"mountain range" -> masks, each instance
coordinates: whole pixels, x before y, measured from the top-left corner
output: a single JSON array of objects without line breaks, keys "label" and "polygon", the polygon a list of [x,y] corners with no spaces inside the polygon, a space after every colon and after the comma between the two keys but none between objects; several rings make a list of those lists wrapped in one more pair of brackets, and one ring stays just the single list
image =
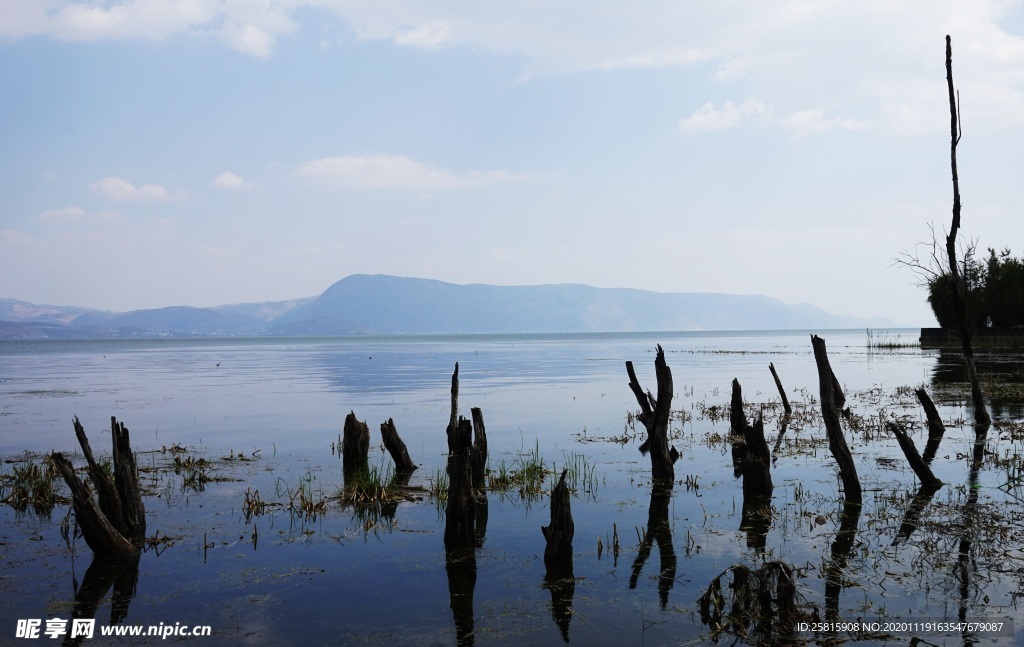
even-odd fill
[{"label": "mountain range", "polygon": [[168,336],[316,336],[439,333],[604,332],[651,331],[822,329],[897,326],[884,318],[863,318],[831,314],[810,304],[790,305],[766,296],[705,293],[660,293],[636,289],[600,288],[577,284],[523,286],[459,285],[434,280],[378,275],[353,275],[336,282],[318,296],[285,301],[228,305],[206,308],[178,306],[118,313],[67,306],[38,305],[11,299],[0,299],[0,338],[98,338]]}]

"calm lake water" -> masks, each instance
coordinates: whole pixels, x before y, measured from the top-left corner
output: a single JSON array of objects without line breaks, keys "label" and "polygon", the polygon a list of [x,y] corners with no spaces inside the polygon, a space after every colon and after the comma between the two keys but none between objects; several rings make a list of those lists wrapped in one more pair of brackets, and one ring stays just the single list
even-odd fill
[{"label": "calm lake water", "polygon": [[[853,620],[1023,619],[1016,609],[1024,578],[1024,520],[1014,470],[1019,469],[1021,399],[1007,387],[994,402],[999,423],[976,450],[956,354],[899,345],[916,340],[916,331],[884,331],[873,336],[896,347],[869,348],[865,331],[821,331],[853,416],[845,431],[866,493],[859,519],[844,527],[842,492],[817,410],[818,379],[808,332],[429,336],[326,339],[187,339],[0,342],[0,456],[21,461],[24,452],[77,451],[71,420],[78,415],[98,452],[109,451],[111,414],[129,427],[147,488],[148,534],[174,538],[142,556],[133,594],[103,593],[94,612],[98,626],[119,624],[211,625],[214,635],[195,644],[478,644],[682,644],[710,642],[726,619],[702,617],[699,600],[720,574],[723,606],[760,604],[736,596],[779,563],[790,569],[802,611]],[[541,525],[547,525],[549,497],[490,491],[483,541],[468,555],[445,554],[443,508],[424,494],[387,515],[359,513],[334,501],[314,519],[277,507],[248,519],[243,510],[247,492],[259,491],[262,501],[286,504],[301,486],[321,497],[333,497],[343,485],[340,460],[331,452],[349,410],[371,426],[371,463],[387,470],[391,459],[380,448],[379,424],[391,417],[418,466],[410,484],[428,489],[444,468],[451,373],[459,362],[461,414],[480,406],[486,422],[492,470],[536,450],[553,471],[582,460],[593,479],[572,498],[575,533],[571,586],[546,584]],[[13,595],[0,611],[0,643],[15,642],[17,619],[70,617],[92,555],[80,537],[70,550],[59,530],[68,506],[59,504],[49,516],[1,507],[0,585]],[[732,378],[740,380],[747,403],[766,405],[766,440],[775,448],[781,424],[769,362],[776,366],[790,399],[805,415],[790,426],[774,451],[772,513],[761,529],[743,523],[742,483],[734,477],[727,414]],[[629,414],[637,409],[623,364],[632,360],[643,388],[655,390],[654,356],[660,342],[675,382],[673,442],[680,452],[673,495],[664,501],[651,497],[649,460],[637,451],[643,435],[630,427]],[[933,394],[949,427],[931,467],[946,486],[923,501],[908,527],[919,483],[890,434],[871,430],[873,420],[900,415],[920,448],[925,444],[920,408],[903,387],[923,385]],[[907,644],[914,634],[934,644],[1014,643],[1009,635],[895,631],[838,635],[863,644]],[[197,488],[167,469],[174,444],[209,462],[208,475],[220,478]],[[1017,360],[993,355],[982,363],[1006,385],[1021,383]],[[647,541],[645,531],[659,524],[663,508],[668,530]],[[805,630],[796,642],[830,639]],[[98,637],[83,644],[136,644]],[[614,525],[622,547],[611,555]],[[734,641],[735,622],[718,641]],[[755,628],[740,642],[757,642]]]}]

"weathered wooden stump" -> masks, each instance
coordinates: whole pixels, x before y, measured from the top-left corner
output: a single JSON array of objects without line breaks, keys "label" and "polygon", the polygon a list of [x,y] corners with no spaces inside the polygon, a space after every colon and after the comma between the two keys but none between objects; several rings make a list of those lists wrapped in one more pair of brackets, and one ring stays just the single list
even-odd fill
[{"label": "weathered wooden stump", "polygon": [[486,525],[487,513],[486,496],[481,493],[484,485],[487,454],[487,445],[482,412],[479,408],[472,409],[473,422],[458,415],[459,368],[457,362],[452,376],[450,420],[446,431],[449,451],[447,463],[449,490],[446,511],[445,545],[448,549],[482,544]]},{"label": "weathered wooden stump", "polygon": [[394,424],[393,419],[389,418],[385,423],[381,423],[381,432],[384,445],[392,457],[395,465],[396,474],[413,472],[417,467],[409,456],[407,448],[405,444],[400,437]]},{"label": "weathered wooden stump", "polygon": [[358,420],[352,411],[346,417],[344,423],[342,445],[343,473],[346,483],[351,481],[357,474],[369,472],[368,455],[370,440],[370,435],[368,425]]},{"label": "weathered wooden stump", "polygon": [[770,470],[771,466],[771,454],[764,436],[763,416],[759,414],[753,426],[748,423],[744,412],[741,387],[736,378],[732,382],[732,394],[730,418],[731,432],[735,442],[742,438],[743,450],[739,452],[734,448],[734,462],[739,457],[740,466],[739,470],[743,477],[743,491],[745,497],[771,497],[773,486]]},{"label": "weathered wooden stump", "polygon": [[131,449],[128,429],[111,417],[113,444],[113,481],[96,461],[83,427],[76,416],[73,421],[77,438],[89,465],[90,476],[99,498],[99,502],[94,499],[92,490],[79,479],[70,462],[59,451],[52,454],[54,464],[71,490],[76,519],[86,541],[97,559],[119,562],[138,556],[145,541],[145,517],[134,454]]},{"label": "weathered wooden stump", "polygon": [[471,411],[473,431],[473,442],[471,450],[471,459],[472,485],[475,490],[480,491],[484,489],[486,476],[486,467],[488,454],[486,432],[481,408],[475,407]]},{"label": "weathered wooden stump", "polygon": [[816,335],[812,335],[812,342],[819,378],[819,393],[823,417],[829,442],[830,451],[838,464],[844,489],[844,497],[847,502],[860,504],[862,500],[861,487],[853,459],[843,435],[835,395],[838,382],[829,364],[825,341]]},{"label": "weathered wooden stump", "polygon": [[568,470],[563,470],[558,483],[551,495],[550,518],[550,524],[541,528],[546,544],[544,555],[545,565],[549,568],[567,559],[572,560],[572,544],[574,533],[574,522],[572,517],[570,501],[570,494],[565,482]]},{"label": "weathered wooden stump", "polygon": [[652,480],[656,486],[671,488],[674,483],[674,464],[679,456],[678,450],[670,446],[668,439],[670,410],[673,393],[673,384],[671,371],[666,363],[662,347],[658,344],[655,365],[658,395],[656,399],[649,391],[645,393],[639,384],[631,361],[626,362],[627,373],[630,379],[629,385],[641,409],[639,419],[647,431],[647,439],[641,447],[641,451],[649,450],[652,464]]}]

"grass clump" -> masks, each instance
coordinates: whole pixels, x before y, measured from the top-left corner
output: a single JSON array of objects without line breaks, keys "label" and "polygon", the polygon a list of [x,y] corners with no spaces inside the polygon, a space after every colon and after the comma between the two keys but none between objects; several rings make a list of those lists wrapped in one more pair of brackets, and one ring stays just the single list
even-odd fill
[{"label": "grass clump", "polygon": [[58,475],[48,457],[40,463],[31,460],[21,466],[13,465],[13,474],[3,475],[2,502],[11,506],[19,512],[23,512],[30,506],[39,514],[49,515],[56,503],[67,501],[57,495],[54,486],[54,481]]}]

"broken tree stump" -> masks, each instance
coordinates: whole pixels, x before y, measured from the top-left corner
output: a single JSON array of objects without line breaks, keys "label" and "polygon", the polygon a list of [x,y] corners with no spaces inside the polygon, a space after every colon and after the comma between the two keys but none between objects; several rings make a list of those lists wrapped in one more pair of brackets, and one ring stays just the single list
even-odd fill
[{"label": "broken tree stump", "polygon": [[551,495],[550,524],[541,528],[546,544],[544,555],[545,565],[550,568],[567,559],[572,560],[572,542],[574,534],[574,523],[571,512],[570,499],[570,494],[565,482],[568,470],[563,470],[558,483]]},{"label": "broken tree stump", "polygon": [[449,482],[444,539],[445,547],[450,550],[456,548],[470,546],[474,544],[476,502],[472,485],[472,466],[471,462],[472,442],[472,426],[469,420],[460,417],[454,429],[448,429],[449,454],[447,462],[447,471]]},{"label": "broken tree stump", "polygon": [[393,419],[389,418],[386,422],[381,424],[381,433],[385,447],[391,455],[395,465],[396,473],[406,473],[414,471],[417,467],[409,457],[407,447],[400,437],[394,424]]},{"label": "broken tree stump", "polygon": [[886,427],[895,437],[910,465],[920,480],[923,487],[938,489],[942,486],[942,481],[934,476],[929,466],[925,463],[905,429],[898,423],[894,421],[886,421]]},{"label": "broken tree stump", "polygon": [[742,473],[744,497],[771,497],[773,486],[771,475],[771,454],[764,436],[763,415],[759,414],[753,426],[748,423],[744,412],[741,387],[736,378],[732,382],[732,393],[730,421],[732,434],[743,438],[743,451],[737,452],[734,445],[734,462],[738,453],[740,457],[739,471]]},{"label": "broken tree stump", "polygon": [[471,461],[472,483],[475,490],[482,490],[485,486],[485,482],[488,448],[485,428],[481,409],[475,406],[471,411],[473,431],[474,438],[471,451]]},{"label": "broken tree stump", "polygon": [[829,363],[825,341],[816,335],[811,337],[819,379],[819,393],[823,417],[829,442],[830,451],[839,465],[841,479],[843,483],[844,495],[847,502],[860,504],[862,500],[862,491],[855,465],[842,432],[839,416],[839,407],[835,398],[837,381]]},{"label": "broken tree stump", "polygon": [[90,476],[99,498],[98,502],[93,496],[93,491],[79,479],[70,462],[59,451],[52,454],[53,461],[72,493],[76,519],[86,541],[97,559],[112,561],[120,561],[138,556],[145,541],[145,515],[134,454],[131,449],[128,429],[111,417],[113,440],[113,480],[109,477],[96,461],[83,427],[77,417],[73,420],[76,436],[89,465]]},{"label": "broken tree stump", "polygon": [[344,423],[342,445],[343,471],[345,482],[350,481],[356,474],[369,472],[368,455],[370,440],[369,426],[364,422],[358,421],[353,410],[346,417]]},{"label": "broken tree stump", "polygon": [[640,449],[649,449],[652,466],[652,479],[655,485],[671,487],[674,482],[674,464],[679,456],[678,451],[669,445],[668,439],[670,410],[673,393],[673,386],[671,370],[666,364],[663,348],[658,344],[655,365],[658,395],[656,399],[649,391],[645,393],[639,384],[631,361],[626,362],[627,373],[630,379],[629,385],[641,409],[639,419],[647,431],[647,439]]},{"label": "broken tree stump", "polygon": [[784,410],[786,415],[792,415],[792,409],[780,379],[773,363],[768,364],[772,375],[783,404]]}]

